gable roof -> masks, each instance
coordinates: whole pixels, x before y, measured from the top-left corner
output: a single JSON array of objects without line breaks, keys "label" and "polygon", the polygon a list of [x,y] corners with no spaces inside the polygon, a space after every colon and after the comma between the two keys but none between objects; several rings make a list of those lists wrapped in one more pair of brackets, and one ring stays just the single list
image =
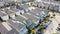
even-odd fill
[{"label": "gable roof", "polygon": [[10,19],[10,20],[7,21],[9,24],[11,26],[17,30],[18,31],[24,27],[23,23],[22,25],[20,21],[18,24],[18,22]]},{"label": "gable roof", "polygon": [[19,6],[24,9],[28,9],[29,6],[26,4],[21,5]]},{"label": "gable roof", "polygon": [[28,19],[35,21],[33,20],[38,20],[38,17],[32,14],[28,13],[24,13],[23,16],[28,17],[26,18],[30,18]]},{"label": "gable roof", "polygon": [[7,14],[0,11],[0,17],[4,16],[8,15]]},{"label": "gable roof", "polygon": [[12,28],[5,22],[4,22],[0,24],[0,31],[2,34],[6,34],[8,32],[12,30]]},{"label": "gable roof", "polygon": [[14,12],[9,9],[6,9],[3,11],[9,15],[13,13]]}]

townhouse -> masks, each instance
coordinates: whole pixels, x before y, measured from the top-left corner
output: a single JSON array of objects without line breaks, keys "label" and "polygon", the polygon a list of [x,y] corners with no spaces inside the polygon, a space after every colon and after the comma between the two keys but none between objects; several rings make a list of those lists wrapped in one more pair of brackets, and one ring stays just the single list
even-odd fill
[{"label": "townhouse", "polygon": [[59,11],[59,6],[57,5],[55,5],[54,8],[55,11]]},{"label": "townhouse", "polygon": [[28,17],[26,18],[30,18],[29,19],[32,24],[29,28],[32,29],[36,26],[38,25],[39,21],[39,17],[36,16],[32,14],[28,13],[24,13],[23,16]]},{"label": "townhouse", "polygon": [[18,5],[22,8],[24,8],[22,9],[26,11],[24,12],[28,12],[29,10],[29,6],[26,4],[22,4],[24,5]]},{"label": "townhouse", "polygon": [[6,33],[7,34],[19,34],[19,33],[16,29],[11,26],[12,30]]},{"label": "townhouse", "polygon": [[29,19],[26,17],[22,15],[18,16],[17,15],[15,20],[23,23],[27,28],[32,24],[30,19]]},{"label": "townhouse", "polygon": [[36,8],[28,12],[32,13],[32,14],[37,16],[40,17],[40,16],[42,13],[41,14],[42,10],[40,10],[40,9],[36,7]]},{"label": "townhouse", "polygon": [[37,7],[39,3],[40,2],[32,2],[33,5]]},{"label": "townhouse", "polygon": [[9,16],[5,13],[1,11],[0,12],[0,20],[3,21],[7,21],[9,18]]},{"label": "townhouse", "polygon": [[6,34],[13,29],[5,22],[1,22],[3,23],[0,23],[0,33],[2,34]]},{"label": "townhouse", "polygon": [[10,10],[12,10],[15,14],[16,15],[20,15],[20,10],[19,10],[15,8],[10,8]]},{"label": "townhouse", "polygon": [[48,10],[36,8],[36,9],[30,11],[29,13],[33,14],[34,15],[40,17],[38,18],[43,20],[43,17],[48,15]]},{"label": "townhouse", "polygon": [[15,13],[9,9],[7,8],[6,8],[2,11],[8,14],[9,18],[15,19]]},{"label": "townhouse", "polygon": [[27,34],[28,31],[25,25],[18,21],[17,21],[10,19],[7,21],[8,24],[17,30],[19,34]]},{"label": "townhouse", "polygon": [[29,0],[13,0],[15,3],[17,1],[21,3],[31,1]]},{"label": "townhouse", "polygon": [[5,4],[4,0],[0,0],[0,7],[4,6],[4,2]]}]

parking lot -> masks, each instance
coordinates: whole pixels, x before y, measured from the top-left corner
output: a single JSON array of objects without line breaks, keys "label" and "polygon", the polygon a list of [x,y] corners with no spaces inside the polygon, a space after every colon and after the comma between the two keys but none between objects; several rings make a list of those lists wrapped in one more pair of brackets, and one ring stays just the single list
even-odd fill
[{"label": "parking lot", "polygon": [[42,34],[49,34],[56,33],[57,32],[56,28],[57,30],[58,25],[60,22],[60,17],[59,13],[56,13],[55,12],[56,16],[50,20],[52,20],[52,23],[48,26],[46,30],[43,31],[46,31]]}]

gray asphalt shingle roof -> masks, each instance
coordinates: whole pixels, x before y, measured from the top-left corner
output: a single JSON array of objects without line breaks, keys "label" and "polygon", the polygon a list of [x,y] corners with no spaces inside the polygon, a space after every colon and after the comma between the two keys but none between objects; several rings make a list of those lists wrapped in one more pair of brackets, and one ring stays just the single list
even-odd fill
[{"label": "gray asphalt shingle roof", "polygon": [[27,23],[25,23],[27,27],[31,25],[32,24],[30,19],[27,18],[26,20],[25,18],[21,16],[17,16],[16,19],[17,20],[23,23],[24,25],[24,21]]},{"label": "gray asphalt shingle roof", "polygon": [[12,30],[6,33],[7,34],[19,34],[19,32],[15,29],[13,28]]},{"label": "gray asphalt shingle roof", "polygon": [[19,10],[15,8],[10,8],[10,10],[12,10],[14,12],[18,12]]},{"label": "gray asphalt shingle roof", "polygon": [[7,14],[0,11],[0,17],[6,16]]},{"label": "gray asphalt shingle roof", "polygon": [[42,13],[41,12],[43,11],[38,8],[35,9],[30,11],[30,13],[31,13],[39,17]]},{"label": "gray asphalt shingle roof", "polygon": [[33,2],[32,4],[35,6],[36,6],[40,3],[38,2]]},{"label": "gray asphalt shingle roof", "polygon": [[0,32],[4,34],[5,34],[9,31],[1,24],[0,25]]},{"label": "gray asphalt shingle roof", "polygon": [[[6,34],[13,29],[6,23],[2,23],[4,22],[0,23],[0,30],[1,34]],[[10,30],[8,29],[11,28]]]},{"label": "gray asphalt shingle roof", "polygon": [[24,16],[30,19],[31,20],[35,20],[33,21],[38,20],[38,17],[32,14],[28,13],[24,13],[23,16]]},{"label": "gray asphalt shingle roof", "polygon": [[7,13],[9,15],[13,13],[14,12],[8,9],[3,10],[6,12],[4,13]]},{"label": "gray asphalt shingle roof", "polygon": [[22,5],[19,6],[24,9],[28,9],[29,6],[26,4]]},{"label": "gray asphalt shingle roof", "polygon": [[22,22],[26,20],[28,19],[26,19],[21,16],[16,16],[16,20],[20,20],[18,21]]},{"label": "gray asphalt shingle roof", "polygon": [[15,21],[10,19],[10,20],[7,21],[11,26],[18,30],[18,31],[24,27],[26,27],[24,25]]}]

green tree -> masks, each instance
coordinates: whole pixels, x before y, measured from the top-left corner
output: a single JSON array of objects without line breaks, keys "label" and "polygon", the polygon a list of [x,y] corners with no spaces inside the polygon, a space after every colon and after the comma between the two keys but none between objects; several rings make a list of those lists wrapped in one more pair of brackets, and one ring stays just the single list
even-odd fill
[{"label": "green tree", "polygon": [[54,17],[57,15],[53,14]]},{"label": "green tree", "polygon": [[39,31],[43,31],[44,27],[45,29],[44,25],[41,25]]},{"label": "green tree", "polygon": [[31,32],[30,28],[29,30],[28,28],[28,33],[26,34],[30,34]]}]

